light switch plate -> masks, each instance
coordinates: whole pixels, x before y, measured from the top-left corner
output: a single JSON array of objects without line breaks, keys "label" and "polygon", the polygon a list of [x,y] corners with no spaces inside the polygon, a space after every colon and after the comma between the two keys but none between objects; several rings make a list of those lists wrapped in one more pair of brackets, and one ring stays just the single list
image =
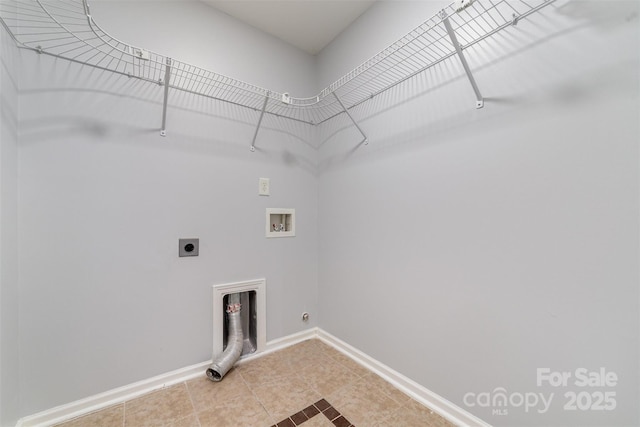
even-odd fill
[{"label": "light switch plate", "polygon": [[269,196],[270,194],[270,179],[268,178],[259,178],[259,195],[265,196]]}]

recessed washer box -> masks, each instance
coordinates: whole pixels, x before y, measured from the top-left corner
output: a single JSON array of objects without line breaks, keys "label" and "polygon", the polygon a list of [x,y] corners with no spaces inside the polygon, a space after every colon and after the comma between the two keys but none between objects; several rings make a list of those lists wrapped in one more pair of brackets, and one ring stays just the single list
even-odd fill
[{"label": "recessed washer box", "polygon": [[295,237],[295,209],[277,208],[266,208],[266,238],[279,237]]}]

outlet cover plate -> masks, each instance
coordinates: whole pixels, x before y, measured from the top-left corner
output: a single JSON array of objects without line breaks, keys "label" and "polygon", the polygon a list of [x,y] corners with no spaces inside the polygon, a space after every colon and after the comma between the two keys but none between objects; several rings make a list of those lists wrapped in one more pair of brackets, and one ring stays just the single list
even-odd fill
[{"label": "outlet cover plate", "polygon": [[179,257],[185,257],[198,256],[199,252],[199,238],[180,238],[179,241]]},{"label": "outlet cover plate", "polygon": [[265,196],[269,196],[270,194],[270,179],[268,178],[259,178],[259,195]]}]

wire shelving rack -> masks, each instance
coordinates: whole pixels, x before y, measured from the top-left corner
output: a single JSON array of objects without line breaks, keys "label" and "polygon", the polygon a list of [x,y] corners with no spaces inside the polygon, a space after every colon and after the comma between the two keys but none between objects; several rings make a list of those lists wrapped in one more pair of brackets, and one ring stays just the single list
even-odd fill
[{"label": "wire shelving rack", "polygon": [[93,18],[86,0],[0,0],[0,21],[19,47],[165,86],[161,134],[165,136],[167,103],[170,88],[234,104],[261,112],[251,147],[253,151],[260,124],[265,113],[315,125],[323,123],[345,112],[363,136],[363,142],[367,141],[364,132],[350,114],[352,108],[455,55],[462,63],[476,95],[476,108],[483,107],[483,100],[464,55],[464,50],[546,7],[555,0],[457,0],[389,46],[334,82],[314,97],[298,98],[254,85],[128,44],[112,36],[100,27]]}]

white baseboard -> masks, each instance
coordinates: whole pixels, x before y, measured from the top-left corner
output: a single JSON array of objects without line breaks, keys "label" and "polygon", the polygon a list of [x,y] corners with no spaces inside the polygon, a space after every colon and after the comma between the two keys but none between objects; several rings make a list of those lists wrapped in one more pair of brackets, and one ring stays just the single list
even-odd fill
[{"label": "white baseboard", "polygon": [[[491,427],[490,425],[403,375],[332,335],[318,328],[312,328],[267,342],[264,351],[257,354],[244,357],[237,363],[242,364],[255,359],[311,338],[318,338],[363,366],[379,375],[399,389],[430,408],[458,426]],[[47,410],[22,418],[15,427],[43,427],[58,423],[113,405],[132,399],[141,395],[204,375],[211,361],[207,361],[134,383]]]},{"label": "white baseboard", "polygon": [[491,425],[478,418],[456,405],[396,371],[325,331],[317,329],[317,337],[321,340],[383,378],[394,386],[456,425],[463,427],[491,427]]},{"label": "white baseboard", "polygon": [[236,362],[237,366],[264,356],[309,339],[318,337],[318,328],[311,328],[306,330],[302,331],[283,337],[267,342],[263,351],[245,356],[240,359]]},{"label": "white baseboard", "polygon": [[290,346],[301,342],[309,339],[318,337],[319,328],[315,327],[306,330],[283,337],[267,342],[265,351],[260,354],[262,355],[267,354],[272,352],[277,351]]},{"label": "white baseboard", "polygon": [[[24,417],[18,421],[16,427],[43,427],[62,422],[96,411],[109,406],[121,403],[147,393],[189,380],[205,374],[207,367],[213,362],[209,360],[134,383],[85,398]],[[267,342],[264,350],[258,354],[250,355],[243,358],[236,363],[241,364],[303,341],[317,336],[317,327],[300,332]]]},{"label": "white baseboard", "polygon": [[31,415],[25,417],[19,420],[16,427],[43,427],[58,423],[113,405],[129,400],[144,394],[170,386],[196,377],[203,374],[212,361],[207,361],[160,375],[101,393]]}]

